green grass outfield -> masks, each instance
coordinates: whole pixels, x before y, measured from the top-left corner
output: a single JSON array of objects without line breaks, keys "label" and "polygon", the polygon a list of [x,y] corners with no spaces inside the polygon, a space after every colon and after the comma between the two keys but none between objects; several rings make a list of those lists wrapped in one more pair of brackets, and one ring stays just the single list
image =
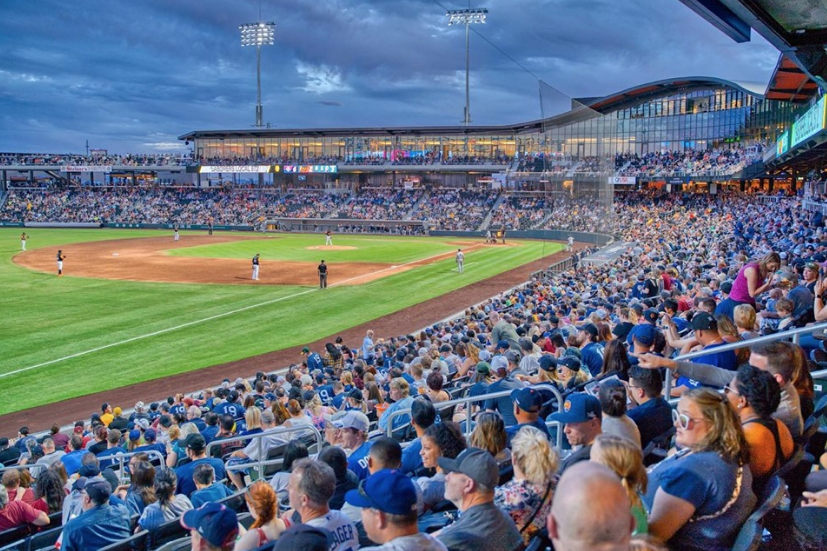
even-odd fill
[{"label": "green grass outfield", "polygon": [[[561,250],[562,244],[524,240],[519,247],[485,248],[468,253],[464,275],[456,274],[453,257],[363,285],[336,287],[320,292],[315,287],[147,283],[71,277],[36,272],[13,264],[12,257],[20,251],[20,228],[0,228],[0,396],[0,414],[184,372],[302,344],[391,313]],[[457,238],[410,238],[379,236],[334,236],[334,244],[359,247],[350,251],[308,251],[304,247],[323,244],[323,235],[280,235],[267,239],[176,249],[173,254],[247,259],[257,252],[262,253],[264,271],[279,259],[317,262],[322,257],[335,267],[336,261],[403,263],[455,250]],[[170,231],[112,230],[25,229],[30,236],[27,249],[92,241],[170,235]]]}]

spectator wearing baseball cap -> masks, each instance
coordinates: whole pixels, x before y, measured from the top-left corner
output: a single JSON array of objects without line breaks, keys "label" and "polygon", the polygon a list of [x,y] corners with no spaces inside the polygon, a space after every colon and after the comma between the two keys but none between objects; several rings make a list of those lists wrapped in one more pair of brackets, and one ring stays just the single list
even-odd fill
[{"label": "spectator wearing baseball cap", "polygon": [[[657,330],[655,326],[647,324],[642,324],[637,327],[633,335],[631,352],[638,354],[649,353],[654,345],[657,334]],[[633,355],[630,359],[631,364],[636,364],[636,358]]]},{"label": "spectator wearing baseball cap", "polygon": [[539,418],[540,411],[544,402],[542,395],[537,389],[528,387],[520,389],[516,389],[512,391],[511,398],[513,402],[514,414],[519,424],[506,427],[506,432],[509,444],[514,435],[524,426],[531,426],[536,428],[548,436],[547,428],[544,420]]},{"label": "spectator wearing baseball cap", "polygon": [[496,459],[487,451],[476,448],[468,448],[454,459],[442,457],[438,460],[440,468],[446,473],[445,498],[455,504],[462,513],[458,520],[440,531],[438,538],[450,551],[496,551],[517,549],[522,546],[523,540],[511,517],[494,505],[494,490],[499,481],[499,469]]},{"label": "spectator wearing baseball cap", "polygon": [[381,545],[365,548],[373,551],[396,551],[401,550],[444,551],[446,546],[433,536],[419,532],[417,520],[417,493],[413,480],[396,470],[383,469],[376,472],[359,485],[358,489],[349,491],[345,498],[348,504],[361,508],[362,523],[369,539]]},{"label": "spectator wearing baseball cap", "polygon": [[589,461],[591,446],[597,436],[601,434],[602,414],[599,399],[587,393],[575,393],[568,396],[564,403],[562,412],[556,412],[549,416],[549,420],[558,422],[564,425],[564,432],[569,443],[575,451],[561,462],[560,470],[561,474],[570,466],[580,461]]},{"label": "spectator wearing baseball cap", "polygon": [[190,531],[193,550],[206,551],[230,551],[234,548],[235,542],[239,532],[237,515],[233,510],[217,503],[208,503],[197,509],[191,509],[183,514],[180,521],[182,527]]},{"label": "spectator wearing baseball cap", "polygon": [[109,501],[112,491],[111,485],[103,477],[97,476],[88,479],[84,478],[80,479],[75,483],[75,487],[83,491],[82,502],[83,513],[67,522],[62,531],[62,550],[71,551],[84,551],[92,549],[98,549],[127,538],[131,535],[129,515],[126,507],[110,505]]},{"label": "spectator wearing baseball cap", "polygon": [[[501,356],[496,356],[492,359],[491,370],[496,375],[496,380],[488,386],[486,393],[494,393],[507,390],[511,391],[525,386],[522,382],[512,378],[508,369],[508,362]],[[507,395],[502,397],[489,399],[484,403],[483,409],[490,411],[499,411],[507,427],[518,423],[513,411],[513,405],[511,397]]]},{"label": "spectator wearing baseball cap", "polygon": [[224,464],[222,460],[217,458],[211,458],[206,456],[206,441],[202,435],[196,433],[188,436],[185,441],[186,450],[186,454],[190,461],[176,468],[177,486],[176,493],[186,495],[188,498],[196,489],[193,477],[194,472],[197,467],[202,464],[207,464],[213,467],[215,478],[219,480],[226,477],[226,472]]},{"label": "spectator wearing baseball cap", "polygon": [[339,431],[340,444],[349,455],[348,462],[348,468],[356,474],[359,480],[364,480],[368,475],[368,455],[371,445],[367,440],[369,429],[369,419],[363,412],[355,410],[350,410],[343,417],[331,421],[332,425]]},{"label": "spectator wearing baseball cap", "polygon": [[578,339],[582,362],[586,366],[593,377],[597,377],[601,372],[603,365],[603,356],[604,352],[603,345],[597,342],[599,332],[597,326],[592,323],[586,323],[578,328]]},{"label": "spectator wearing baseball cap", "polygon": [[273,551],[328,551],[335,543],[333,535],[327,530],[303,524],[299,524],[290,528],[283,533],[276,542]]}]

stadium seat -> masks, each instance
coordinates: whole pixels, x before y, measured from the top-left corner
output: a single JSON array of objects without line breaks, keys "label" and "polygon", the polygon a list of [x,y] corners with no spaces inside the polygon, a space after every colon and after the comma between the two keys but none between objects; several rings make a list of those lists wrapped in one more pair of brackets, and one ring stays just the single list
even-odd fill
[{"label": "stadium seat", "polygon": [[[145,551],[149,549],[148,541],[149,533],[145,531],[143,531],[119,542],[114,543],[99,550],[100,551]],[[188,537],[187,539],[188,543],[190,541]]]},{"label": "stadium seat", "polygon": [[0,545],[8,545],[24,538],[33,532],[33,527],[28,524],[0,532]]},{"label": "stadium seat", "polygon": [[773,476],[767,483],[762,495],[759,498],[758,505],[741,528],[739,532],[734,545],[731,551],[757,551],[761,543],[763,528],[762,519],[779,504],[784,495],[785,488],[783,482],[779,476]]},{"label": "stadium seat", "polygon": [[664,459],[666,456],[671,445],[672,439],[676,432],[676,428],[674,426],[662,434],[652,439],[643,451],[643,457],[644,465],[648,467]]}]

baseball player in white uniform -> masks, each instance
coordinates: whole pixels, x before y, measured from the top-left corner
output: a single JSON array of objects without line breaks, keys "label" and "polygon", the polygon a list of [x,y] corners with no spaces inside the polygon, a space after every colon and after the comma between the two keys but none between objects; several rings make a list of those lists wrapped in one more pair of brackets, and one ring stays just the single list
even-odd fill
[{"label": "baseball player in white uniform", "polygon": [[464,263],[464,254],[461,249],[458,249],[456,255],[456,261],[458,272],[459,273],[463,273]]}]

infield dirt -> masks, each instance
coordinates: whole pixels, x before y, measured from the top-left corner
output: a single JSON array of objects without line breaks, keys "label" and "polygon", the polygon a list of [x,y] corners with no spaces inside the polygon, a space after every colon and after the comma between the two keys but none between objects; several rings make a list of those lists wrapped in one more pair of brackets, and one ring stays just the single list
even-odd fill
[{"label": "infield dirt", "polygon": [[[0,416],[0,435],[13,437],[21,426],[27,426],[33,431],[47,430],[54,422],[64,426],[78,420],[89,420],[91,414],[100,412],[100,404],[107,402],[125,409],[131,408],[139,400],[149,402],[163,399],[178,392],[191,392],[210,386],[218,386],[223,378],[251,377],[258,371],[270,372],[284,369],[291,364],[302,362],[301,345],[287,349],[272,352],[206,368],[107,391],[74,398],[52,404]],[[378,337],[387,337],[411,333],[528,280],[531,274],[569,256],[567,252],[559,252],[538,260],[419,304],[338,333],[317,338],[317,335],[309,336],[307,345],[314,351],[322,351],[325,343],[331,342],[341,334],[345,344],[354,347],[359,345],[368,329],[372,329]],[[31,268],[51,271],[54,264],[54,254],[47,254],[48,258],[33,257]],[[154,251],[171,248],[169,238],[162,238],[159,245],[150,247]],[[15,262],[28,266],[28,253],[16,255]],[[75,268],[71,256],[67,261],[67,269],[71,274]],[[247,261],[240,261],[244,266],[238,277],[246,275]],[[98,269],[89,277],[104,277]],[[191,246],[192,242],[188,240],[178,246]],[[134,276],[123,279],[139,279]]]}]

